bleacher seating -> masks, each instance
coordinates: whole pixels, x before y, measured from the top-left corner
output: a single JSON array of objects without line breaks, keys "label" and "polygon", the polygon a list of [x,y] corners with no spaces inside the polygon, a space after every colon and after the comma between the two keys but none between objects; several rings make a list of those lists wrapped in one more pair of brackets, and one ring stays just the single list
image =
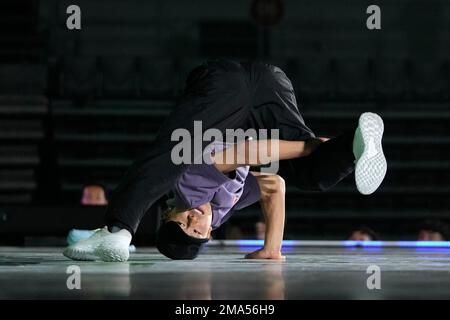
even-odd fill
[{"label": "bleacher seating", "polygon": [[17,94],[30,95],[42,94],[46,89],[46,66],[41,64],[21,63],[15,63],[13,64],[4,64],[0,65],[0,94],[9,94],[13,93]]},{"label": "bleacher seating", "polygon": [[298,95],[300,101],[321,101],[331,99],[335,93],[335,81],[331,59],[323,59],[319,58],[317,59],[307,59],[297,60],[291,64],[292,68],[291,75],[291,80]]},{"label": "bleacher seating", "polygon": [[340,59],[336,61],[336,69],[337,73],[336,82],[337,97],[339,100],[354,101],[372,101],[374,96],[372,91],[373,85],[373,81],[371,60],[365,59],[354,59]]},{"label": "bleacher seating", "polygon": [[61,59],[61,72],[59,73],[60,79],[60,93],[62,96],[73,97],[94,97],[98,96],[101,89],[101,74],[100,72],[98,58],[94,56],[87,57],[65,57]]},{"label": "bleacher seating", "polygon": [[[127,166],[148,150],[161,123],[168,114],[182,90],[189,71],[203,61],[204,46],[214,45],[214,52],[222,53],[223,46],[240,46],[234,36],[226,39],[230,42],[200,39],[210,24],[199,15],[178,10],[177,20],[154,14],[149,18],[143,11],[152,12],[154,3],[110,1],[120,4],[127,15],[107,10],[111,3],[82,1],[84,8],[96,7],[87,17],[90,27],[77,34],[68,33],[63,24],[49,31],[49,55],[48,60],[40,64],[21,63],[0,68],[0,91],[5,94],[15,90],[15,97],[4,95],[0,97],[0,141],[0,201],[41,201],[34,194],[35,190],[46,185],[35,174],[50,163],[43,161],[40,143],[46,141],[54,151],[46,157],[53,157],[54,185],[58,186],[56,200],[65,203],[77,203],[82,185],[93,182],[104,183],[110,190],[118,183]],[[291,217],[319,214],[335,216],[335,212],[353,214],[397,212],[406,216],[408,212],[441,214],[450,208],[447,194],[450,188],[450,135],[448,128],[450,117],[450,65],[444,54],[436,54],[435,59],[419,59],[407,50],[407,40],[400,31],[383,30],[383,34],[368,34],[363,26],[354,28],[354,11],[338,17],[332,12],[337,3],[327,3],[330,7],[319,22],[311,17],[319,7],[312,3],[290,1],[291,10],[282,23],[266,34],[266,43],[259,38],[244,52],[251,53],[255,43],[269,49],[254,60],[266,60],[281,67],[292,81],[300,108],[308,125],[320,134],[333,136],[345,130],[353,129],[360,111],[378,111],[386,121],[385,149],[389,160],[388,176],[379,193],[370,198],[357,195],[351,176],[332,191],[324,194],[310,193],[288,188],[288,209]],[[233,15],[231,22],[246,26],[248,16]],[[393,22],[398,12],[393,10],[383,18],[386,25]],[[167,14],[173,6],[188,6],[168,2],[161,11]],[[250,30],[243,38],[262,37],[259,31]],[[47,67],[56,74],[47,87]],[[60,10],[59,22],[50,21],[54,26],[65,19],[65,10]],[[233,1],[233,9],[241,8],[245,2]],[[59,5],[44,1],[49,9]],[[48,111],[44,93],[51,103]],[[112,24],[118,35],[110,30]],[[42,121],[49,114],[49,122]]]},{"label": "bleacher seating", "polygon": [[375,84],[375,98],[379,100],[396,101],[402,101],[410,99],[410,79],[408,75],[410,68],[408,61],[404,59],[383,59],[375,59],[373,68]]},{"label": "bleacher seating", "polygon": [[[32,0],[25,2],[14,0],[2,0],[2,10],[0,10],[0,59],[3,63],[10,62],[15,64],[27,62],[28,63],[38,63],[39,59],[39,52],[42,47],[42,40],[38,28],[38,21],[39,1]],[[17,76],[13,76],[12,80]],[[3,77],[0,74],[0,79]]]},{"label": "bleacher seating", "polygon": [[138,77],[135,57],[119,57],[113,56],[111,57],[102,57],[100,60],[100,65],[103,87],[102,93],[106,96],[111,97],[125,97],[136,96],[138,91],[137,83]]},{"label": "bleacher seating", "polygon": [[157,101],[137,99],[121,99],[107,100],[103,99],[85,104],[81,108],[70,100],[54,100],[52,104],[52,117],[54,125],[54,140],[57,151],[57,163],[59,172],[61,191],[61,200],[70,202],[78,201],[83,184],[100,183],[111,190],[116,186],[126,169],[133,161],[149,151],[161,122],[168,114],[173,105],[171,101]]},{"label": "bleacher seating", "polygon": [[414,98],[423,101],[432,101],[447,100],[450,96],[450,71],[447,62],[444,61],[422,60],[412,62],[411,73],[411,85]]},{"label": "bleacher seating", "polygon": [[45,97],[37,95],[24,95],[0,95],[0,203],[32,203],[38,187],[39,179],[39,169],[42,164],[41,147],[45,142],[46,137],[44,120],[47,114],[47,101]]},{"label": "bleacher seating", "polygon": [[174,60],[149,57],[142,57],[138,60],[139,68],[139,77],[138,84],[141,96],[145,98],[173,98],[175,93],[176,77],[174,77],[175,71]]}]

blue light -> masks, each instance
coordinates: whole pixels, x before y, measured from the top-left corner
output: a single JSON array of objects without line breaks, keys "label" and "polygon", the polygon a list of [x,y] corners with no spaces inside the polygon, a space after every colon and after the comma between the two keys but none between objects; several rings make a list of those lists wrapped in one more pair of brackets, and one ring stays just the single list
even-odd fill
[{"label": "blue light", "polygon": [[348,241],[342,241],[343,246],[350,247],[383,247],[384,245],[385,244],[381,241],[354,241],[350,240]]},{"label": "blue light", "polygon": [[[386,247],[395,248],[450,248],[450,241],[349,241],[321,241],[287,240],[283,240],[282,246],[286,248],[289,247],[335,247],[360,248],[382,248]],[[226,240],[222,242],[218,241],[215,245],[224,245],[244,247],[262,247],[264,244],[264,240],[256,240],[246,239],[244,240]]]},{"label": "blue light", "polygon": [[282,244],[283,244],[284,247],[289,247],[294,246],[296,245],[296,241],[292,240],[283,240]]},{"label": "blue light", "polygon": [[425,248],[441,248],[443,247],[450,248],[450,241],[397,241],[393,242],[375,241],[342,241],[343,245],[347,247],[406,247],[412,248],[416,247],[416,248],[420,247]]},{"label": "blue light", "polygon": [[397,246],[402,247],[411,247],[411,245],[415,246],[416,247],[450,247],[450,241],[403,241],[399,241],[398,243],[397,241]]},{"label": "blue light", "polygon": [[[237,245],[240,246],[263,246],[264,244],[264,240],[237,240]],[[283,243],[284,245],[284,242]]]},{"label": "blue light", "polygon": [[[263,246],[264,244],[264,240],[237,240],[236,244],[239,246],[243,247],[248,246]],[[284,247],[289,247],[299,245],[299,241],[291,240],[283,240],[282,245]]]}]

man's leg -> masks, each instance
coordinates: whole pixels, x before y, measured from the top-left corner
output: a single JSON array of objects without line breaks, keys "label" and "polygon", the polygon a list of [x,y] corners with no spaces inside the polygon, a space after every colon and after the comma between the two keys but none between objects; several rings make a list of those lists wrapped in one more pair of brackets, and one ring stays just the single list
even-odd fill
[{"label": "man's leg", "polygon": [[[378,115],[371,113],[365,113],[359,118],[358,129],[321,144],[310,156],[280,162],[280,174],[288,181],[305,190],[326,190],[332,187],[356,169],[355,173],[356,183],[359,191],[364,194],[369,194],[376,190],[385,176],[387,164],[382,150],[381,141],[383,130],[383,122]],[[305,123],[299,109],[291,82],[283,71],[277,67],[264,65],[255,65],[255,73],[260,72],[258,90],[254,97],[254,107],[252,111],[250,122],[251,126],[256,128],[279,129],[279,138],[283,140],[292,140],[317,142],[314,134]]]},{"label": "man's leg", "polygon": [[214,155],[214,164],[220,172],[230,172],[241,166],[261,166],[270,162],[279,161],[280,167],[280,174],[304,190],[323,191],[328,190],[354,171],[356,166],[356,182],[358,190],[364,194],[369,194],[375,191],[383,179],[386,172],[386,161],[383,154],[381,143],[383,128],[382,120],[378,115],[371,113],[365,113],[361,115],[357,129],[324,142],[319,138],[313,138],[303,141],[267,140],[246,141],[230,147]]},{"label": "man's leg", "polygon": [[330,189],[354,171],[355,165],[354,163],[355,159],[352,148],[354,132],[349,132],[327,141],[319,145],[316,150],[308,156],[285,161],[280,163],[280,175],[284,177],[288,182],[291,182],[301,189],[315,191],[324,191]]},{"label": "man's leg", "polygon": [[356,186],[360,193],[367,195],[373,193],[380,185],[386,174],[387,168],[387,164],[382,147],[382,137],[384,129],[383,121],[377,114],[371,113],[364,113],[359,117],[358,126],[355,131],[347,133],[323,143],[310,155],[306,157],[290,160],[281,168],[285,171],[281,173],[286,177],[293,177],[295,184],[302,189],[309,190],[325,191],[331,188],[355,170],[355,174]]}]

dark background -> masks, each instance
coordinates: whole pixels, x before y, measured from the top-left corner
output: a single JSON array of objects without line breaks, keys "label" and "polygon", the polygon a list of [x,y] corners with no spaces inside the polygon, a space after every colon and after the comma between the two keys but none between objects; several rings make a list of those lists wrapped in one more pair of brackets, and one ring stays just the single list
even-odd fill
[{"label": "dark background", "polygon": [[[319,135],[334,135],[354,125],[359,113],[370,110],[381,114],[385,121],[386,132],[384,145],[389,164],[386,179],[379,191],[368,197],[357,194],[352,176],[328,193],[305,193],[288,185],[286,238],[305,239],[342,239],[353,226],[366,224],[380,232],[384,239],[414,239],[418,221],[428,218],[450,218],[450,54],[450,2],[431,0],[362,1],[308,0],[257,1],[243,0],[212,1],[138,0],[34,1],[2,0],[0,8],[0,241],[34,235],[61,236],[71,227],[92,228],[102,225],[103,208],[79,208],[82,185],[90,183],[101,183],[110,191],[114,189],[127,166],[149,148],[159,125],[175,104],[189,70],[205,59],[219,57],[262,60],[280,66],[294,83],[300,108],[308,125]],[[232,222],[250,231],[259,214],[257,205],[232,218]],[[81,30],[68,30],[66,9],[71,3],[81,6]],[[371,3],[381,6],[381,30],[368,30],[366,9]],[[140,231],[141,239],[151,239],[155,223],[154,214],[149,216]]]}]

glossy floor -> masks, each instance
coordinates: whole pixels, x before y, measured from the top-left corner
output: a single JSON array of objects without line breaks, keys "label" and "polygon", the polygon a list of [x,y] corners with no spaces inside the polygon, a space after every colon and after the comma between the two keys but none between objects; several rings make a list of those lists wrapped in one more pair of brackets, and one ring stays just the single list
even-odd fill
[{"label": "glossy floor", "polygon": [[[288,259],[283,263],[268,261],[244,260],[243,255],[251,249],[234,247],[220,248],[210,248],[195,261],[171,261],[163,257],[151,248],[141,249],[132,255],[128,263],[83,262],[70,261],[61,255],[61,248],[22,248],[0,247],[0,299],[54,298],[59,299],[125,299],[298,299],[319,299],[328,298],[351,299],[380,299],[403,298],[409,299],[438,298],[450,299],[450,249],[394,249],[317,248],[293,248],[284,250]],[[375,273],[367,273],[368,266],[378,266],[368,271],[380,269],[380,289],[368,289],[367,284],[376,285]],[[80,289],[69,290],[67,285],[76,285],[72,265],[80,267]]]}]

